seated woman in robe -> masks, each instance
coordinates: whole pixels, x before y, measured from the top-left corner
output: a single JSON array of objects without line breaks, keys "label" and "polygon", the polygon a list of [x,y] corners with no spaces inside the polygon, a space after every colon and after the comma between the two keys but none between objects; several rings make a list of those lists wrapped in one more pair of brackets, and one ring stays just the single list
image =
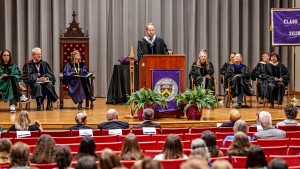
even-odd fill
[{"label": "seated woman in robe", "polygon": [[[196,86],[201,86],[199,85],[204,84],[205,85],[205,89],[209,89],[214,91],[214,68],[211,62],[208,61],[207,51],[202,49],[199,54],[198,59],[196,62],[194,62],[191,68],[191,70],[189,74],[190,78],[193,78],[195,87]],[[191,88],[193,87],[192,85]]]},{"label": "seated woman in robe", "polygon": [[82,108],[82,104],[84,99],[90,99],[88,100],[93,101],[96,99],[92,96],[91,91],[91,87],[88,75],[89,75],[88,69],[82,61],[81,63],[81,58],[80,53],[77,49],[71,53],[70,62],[65,65],[64,68],[63,72],[64,84],[68,84],[68,93],[76,105],[78,102],[78,109],[81,110]]},{"label": "seated woman in robe", "polygon": [[[246,65],[242,64],[242,55],[239,53],[238,52],[235,56],[234,60],[234,64],[229,65],[226,72],[225,77],[225,82],[230,82],[231,92],[232,90],[232,95],[230,96],[234,97],[238,96],[237,105],[234,107],[237,108],[237,109],[242,107],[244,93],[247,95],[252,95],[254,94],[254,90],[251,88],[250,81],[250,71],[248,67]],[[227,89],[227,87],[228,83],[225,83]]]},{"label": "seated woman in robe", "polygon": [[287,68],[284,64],[280,63],[279,60],[280,59],[279,55],[275,53],[271,53],[271,60],[267,67],[267,73],[269,76],[267,80],[267,98],[269,103],[271,103],[271,107],[269,108],[274,108],[274,100],[277,100],[278,102],[278,108],[281,109],[282,109],[283,96],[284,96],[285,90],[285,86],[289,84],[290,82],[290,75]]},{"label": "seated woman in robe", "polygon": [[10,101],[10,112],[16,112],[15,107],[17,102],[19,101],[27,103],[31,100],[28,98],[21,92],[20,85],[19,85],[22,80],[21,72],[17,65],[13,62],[13,59],[10,51],[8,50],[4,50],[1,52],[0,61],[0,90],[2,93],[2,99],[6,102]]},{"label": "seated woman in robe", "polygon": [[[234,63],[234,59],[236,52],[232,52],[230,53],[229,62],[225,62],[222,66],[219,72],[222,78],[223,75],[224,77],[227,70],[229,64],[230,65]],[[223,80],[225,79],[221,78],[221,85],[222,83],[224,87]]]},{"label": "seated woman in robe", "polygon": [[252,80],[256,80],[257,78],[257,94],[259,98],[261,98],[262,99],[258,102],[261,104],[263,103],[263,100],[266,96],[266,81],[269,76],[266,72],[266,67],[270,60],[270,57],[268,53],[263,53],[262,56],[262,61],[259,62],[253,70],[252,69],[251,76]]}]

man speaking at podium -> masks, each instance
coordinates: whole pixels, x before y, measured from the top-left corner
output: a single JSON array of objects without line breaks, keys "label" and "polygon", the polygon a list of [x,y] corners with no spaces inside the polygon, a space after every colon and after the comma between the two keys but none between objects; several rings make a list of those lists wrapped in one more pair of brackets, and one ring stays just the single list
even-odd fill
[{"label": "man speaking at podium", "polygon": [[137,51],[138,55],[138,60],[140,61],[142,58],[144,54],[168,54],[168,49],[163,39],[155,35],[155,31],[154,26],[152,23],[150,23],[146,25],[146,36],[142,38],[142,39],[138,41],[138,47]]}]

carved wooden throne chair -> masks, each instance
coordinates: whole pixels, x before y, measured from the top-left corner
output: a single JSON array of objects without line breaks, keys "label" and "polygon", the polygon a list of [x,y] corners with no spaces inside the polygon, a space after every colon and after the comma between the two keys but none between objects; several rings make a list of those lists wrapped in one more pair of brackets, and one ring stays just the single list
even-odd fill
[{"label": "carved wooden throne chair", "polygon": [[[82,58],[81,59],[89,69],[89,38],[87,34],[83,33],[81,29],[75,19],[76,15],[74,11],[72,15],[73,16],[73,20],[70,24],[70,26],[66,28],[66,32],[61,34],[60,41],[60,94],[60,109],[63,109],[64,105],[64,99],[69,99],[68,92],[68,86],[64,84],[63,83],[63,71],[64,65],[68,62],[69,62],[71,54],[74,50],[78,50],[80,53]],[[91,94],[94,95],[94,84],[93,82],[95,78],[95,77],[94,73],[90,78],[91,86]],[[86,98],[86,103],[85,107],[88,108],[92,108],[94,107],[93,102],[87,99]]]}]

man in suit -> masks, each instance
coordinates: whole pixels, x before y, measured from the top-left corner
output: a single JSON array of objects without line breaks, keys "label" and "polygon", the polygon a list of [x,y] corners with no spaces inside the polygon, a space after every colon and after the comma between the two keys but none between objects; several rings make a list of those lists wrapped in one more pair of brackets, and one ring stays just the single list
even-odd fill
[{"label": "man in suit", "polygon": [[261,130],[255,133],[253,137],[253,140],[262,139],[279,138],[286,138],[286,132],[282,130],[278,129],[277,129],[273,126],[272,125],[272,120],[271,115],[269,112],[265,111],[261,111],[258,115],[258,121],[261,126],[262,126],[263,130]]},{"label": "man in suit", "polygon": [[87,122],[87,115],[85,111],[77,113],[76,117],[75,115],[75,120],[77,124],[78,125],[75,125],[71,127],[67,128],[67,130],[72,130],[87,129],[93,129],[92,127],[88,126],[86,126]]},{"label": "man in suit", "polygon": [[106,113],[106,118],[108,121],[109,122],[105,122],[98,124],[98,129],[125,129],[129,128],[129,123],[127,122],[119,121],[118,118],[118,112],[114,109],[109,109]]},{"label": "man in suit", "polygon": [[155,35],[155,29],[153,24],[151,23],[150,23],[146,25],[146,31],[145,29],[146,35],[142,39],[138,41],[138,46],[137,53],[139,62],[142,58],[144,54],[168,54],[168,50],[167,46],[164,41],[161,37]]},{"label": "man in suit", "polygon": [[56,80],[51,67],[46,61],[42,60],[42,52],[40,48],[33,48],[32,51],[32,60],[31,60],[24,65],[23,70],[23,77],[25,77],[26,81],[25,81],[27,85],[30,85],[30,92],[32,97],[36,98],[37,105],[37,109],[38,111],[42,111],[43,109],[43,105],[42,107],[43,102],[47,95],[47,105],[46,110],[53,110],[52,105],[51,107],[51,102],[56,102],[58,98],[57,93],[56,95],[55,87],[54,85]]},{"label": "man in suit", "polygon": [[143,110],[143,119],[144,119],[143,123],[139,125],[135,125],[134,128],[150,127],[160,128],[161,127],[160,124],[152,122],[151,120],[154,118],[154,113],[153,109],[147,108]]}]

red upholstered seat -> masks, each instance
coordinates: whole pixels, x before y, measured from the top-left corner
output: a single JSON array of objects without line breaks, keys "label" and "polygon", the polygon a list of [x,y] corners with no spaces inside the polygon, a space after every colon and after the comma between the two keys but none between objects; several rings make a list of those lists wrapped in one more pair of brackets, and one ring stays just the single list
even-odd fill
[{"label": "red upholstered seat", "polygon": [[219,132],[233,132],[233,127],[219,127]]},{"label": "red upholstered seat", "polygon": [[246,168],[246,163],[247,157],[245,156],[232,156],[231,159],[231,163],[233,167],[233,168],[237,169],[235,168]]},{"label": "red upholstered seat", "polygon": [[176,134],[185,133],[189,133],[189,130],[191,129],[187,128],[162,128],[161,131],[162,134]]},{"label": "red upholstered seat", "polygon": [[287,153],[288,147],[286,146],[272,146],[274,147],[268,146],[270,147],[261,147],[264,151],[265,155],[287,155]]},{"label": "red upholstered seat", "polygon": [[103,136],[95,136],[93,137],[96,144],[97,143],[103,143],[114,142],[118,142],[118,136],[116,135],[107,135]]},{"label": "red upholstered seat", "polygon": [[131,168],[134,164],[136,161],[134,160],[122,160],[121,163],[124,167],[129,168]]},{"label": "red upholstered seat", "polygon": [[56,163],[45,164],[41,164],[31,163],[30,166],[39,168],[40,169],[52,169],[56,167]]},{"label": "red upholstered seat", "polygon": [[202,133],[185,133],[184,136],[184,140],[190,140],[191,141],[197,138],[201,138]]},{"label": "red upholstered seat", "polygon": [[[151,141],[151,135],[136,135],[137,140],[140,142],[144,142]],[[126,136],[127,135],[122,135],[118,136],[118,141],[123,142]]]},{"label": "red upholstered seat", "polygon": [[[93,132],[93,136],[100,136],[101,134],[101,130],[99,129],[94,129]],[[79,136],[79,130],[72,130],[71,133],[72,138],[74,136]]]},{"label": "red upholstered seat", "polygon": [[109,148],[114,151],[121,151],[122,147],[122,142],[112,142],[108,143],[96,143],[96,151],[101,151],[106,148]]},{"label": "red upholstered seat", "polygon": [[40,135],[45,134],[51,135],[53,137],[70,137],[71,133],[70,134],[70,130],[42,130],[44,131],[40,131]]},{"label": "red upholstered seat", "polygon": [[270,161],[275,158],[280,158],[284,160],[285,160],[289,167],[290,168],[292,166],[300,166],[300,156],[298,155],[270,155],[269,157]]},{"label": "red upholstered seat", "polygon": [[170,159],[166,160],[162,160],[160,161],[164,168],[167,169],[180,169],[180,165],[187,160],[185,159]]},{"label": "red upholstered seat", "polygon": [[257,144],[262,147],[282,146],[289,146],[289,140],[290,142],[289,138],[284,138],[286,139],[259,139],[257,140]]},{"label": "red upholstered seat", "polygon": [[28,145],[36,145],[37,142],[39,138],[37,137],[27,137],[23,138],[14,138],[13,144],[14,143],[15,144],[17,142],[22,142]]},{"label": "red upholstered seat", "polygon": [[154,157],[162,152],[162,150],[145,150],[144,153],[145,156],[150,156],[148,157],[154,158]]},{"label": "red upholstered seat", "polygon": [[[40,135],[40,131],[30,131],[30,136],[27,137],[39,137]],[[17,132],[15,131],[9,131],[8,133],[8,137],[11,138],[16,138],[17,136]]]},{"label": "red upholstered seat", "polygon": [[139,141],[138,143],[141,149],[145,152],[145,150],[156,150],[157,148],[157,142],[156,141],[152,141],[142,142]]},{"label": "red upholstered seat", "polygon": [[214,133],[219,131],[219,128],[217,127],[193,127],[190,129],[190,133],[202,133],[204,131],[208,130],[213,132]]}]

